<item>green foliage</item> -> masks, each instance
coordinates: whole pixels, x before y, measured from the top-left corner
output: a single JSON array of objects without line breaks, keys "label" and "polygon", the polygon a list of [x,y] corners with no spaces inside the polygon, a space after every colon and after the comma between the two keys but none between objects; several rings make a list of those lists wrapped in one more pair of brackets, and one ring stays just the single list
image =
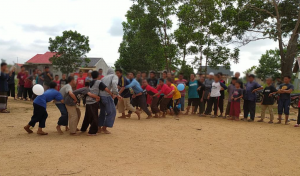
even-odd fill
[{"label": "green foliage", "polygon": [[194,72],[193,68],[189,65],[186,64],[186,61],[182,61],[182,65],[180,70],[179,73],[183,73],[184,77],[184,79],[188,80],[189,79],[191,74],[195,73]]},{"label": "green foliage", "polygon": [[57,53],[50,59],[50,60],[55,68],[60,70],[63,73],[69,74],[75,71],[80,67],[81,67],[83,63],[88,63],[91,61],[87,58],[86,57],[86,53],[90,52],[89,41],[89,37],[82,35],[76,31],[75,32],[71,30],[69,31],[64,31],[62,36],[58,36],[53,39],[49,37],[49,42],[50,46],[48,47],[49,51]]},{"label": "green foliage", "polygon": [[280,57],[279,50],[277,49],[275,50],[270,50],[266,51],[266,53],[262,55],[259,61],[259,66],[257,67],[256,72],[257,77],[263,80],[264,80],[268,77],[272,77],[274,79],[281,76],[280,68],[281,64],[280,61]]},{"label": "green foliage", "polygon": [[245,71],[243,72],[246,76],[250,74],[255,74],[255,73],[257,66],[253,66],[251,67]]}]

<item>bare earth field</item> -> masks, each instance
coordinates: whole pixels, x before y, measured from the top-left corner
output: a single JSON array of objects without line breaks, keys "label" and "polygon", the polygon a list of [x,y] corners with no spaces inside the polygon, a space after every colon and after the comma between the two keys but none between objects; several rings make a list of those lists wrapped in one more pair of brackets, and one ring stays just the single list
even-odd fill
[{"label": "bare earth field", "polygon": [[[55,128],[60,112],[53,103],[48,104],[48,117],[45,131],[49,132],[49,136],[39,136],[35,134],[27,134],[22,127],[27,124],[32,114],[32,106],[30,102],[15,101],[10,99],[9,104],[10,114],[0,114],[0,176],[14,175],[20,175],[75,175],[161,175],[180,176],[193,175],[197,176],[202,175],[264,175],[299,175],[300,163],[299,155],[300,143],[300,128],[294,128],[295,121],[288,125],[278,125],[265,123],[234,122],[218,118],[214,119],[195,116],[182,116],[178,122],[171,117],[164,119],[154,119],[146,120],[144,112],[142,120],[138,121],[135,115],[130,119],[116,119],[115,126],[111,130],[112,134],[107,135],[101,134],[95,137],[90,137],[83,133],[79,136],[71,136],[66,132],[62,135],[58,135]],[[84,107],[80,107],[84,115]],[[296,113],[290,118],[296,118]],[[33,130],[36,132],[37,127]],[[82,117],[79,125],[81,125]]]}]

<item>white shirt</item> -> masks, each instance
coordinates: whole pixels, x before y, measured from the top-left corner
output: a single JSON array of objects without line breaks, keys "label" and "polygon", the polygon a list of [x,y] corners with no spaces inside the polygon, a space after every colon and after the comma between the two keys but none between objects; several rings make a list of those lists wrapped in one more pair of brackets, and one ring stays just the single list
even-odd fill
[{"label": "white shirt", "polygon": [[220,83],[221,82],[213,82],[212,85],[210,97],[220,97],[221,95],[220,91],[222,87]]}]

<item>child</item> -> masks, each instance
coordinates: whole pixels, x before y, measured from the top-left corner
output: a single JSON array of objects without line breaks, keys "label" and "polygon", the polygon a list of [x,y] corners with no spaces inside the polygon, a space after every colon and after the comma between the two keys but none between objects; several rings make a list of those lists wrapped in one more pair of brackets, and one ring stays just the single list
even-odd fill
[{"label": "child", "polygon": [[145,78],[143,81],[143,84],[142,88],[147,91],[147,94],[150,95],[150,96],[152,100],[150,104],[151,110],[153,114],[155,114],[154,118],[159,118],[159,112],[160,112],[157,106],[158,102],[160,96],[159,95],[155,96],[154,95],[158,93],[157,89],[154,88],[149,85],[147,80]]},{"label": "child", "polygon": [[157,87],[158,93],[154,95],[153,96],[153,97],[158,95],[160,94],[164,94],[164,96],[161,101],[160,104],[160,111],[162,111],[163,112],[162,117],[163,118],[167,117],[166,116],[166,113],[168,109],[168,105],[171,100],[172,102],[173,94],[174,90],[165,84],[164,83],[164,79],[162,78],[160,79],[159,80],[159,86]]},{"label": "child", "polygon": [[[167,78],[167,84],[173,91],[174,89],[173,96],[170,106],[171,107],[173,108],[175,115],[175,119],[178,120],[179,120],[179,118],[180,108],[179,110],[177,106],[180,102],[181,96],[181,94],[177,88],[173,83],[172,85],[172,78]],[[171,114],[173,113],[172,111]]]},{"label": "child", "polygon": [[239,121],[240,109],[240,100],[243,96],[243,90],[239,87],[241,86],[240,82],[237,82],[236,80],[235,85],[235,89],[234,89],[231,97],[230,98],[231,100],[230,115],[232,117],[227,120],[234,120]]},{"label": "child", "polygon": [[220,90],[225,90],[227,89],[226,85],[225,85],[222,83],[220,81],[221,76],[220,75],[216,75],[214,78],[214,82],[212,83],[211,92],[209,93],[209,97],[208,104],[206,110],[205,115],[207,115],[212,111],[212,107],[214,104],[214,116],[213,114],[212,118],[216,118],[217,116],[218,107],[219,103],[219,99],[221,95]]},{"label": "child", "polygon": [[284,112],[285,116],[285,125],[288,125],[289,114],[291,99],[291,95],[290,95],[293,90],[294,90],[294,86],[291,84],[290,83],[291,77],[289,76],[285,76],[284,79],[284,84],[282,84],[279,86],[279,90],[276,92],[272,93],[272,95],[276,93],[279,93],[280,95],[278,103],[278,112],[279,120],[277,123],[277,124],[281,124],[281,120],[283,112]]},{"label": "child", "polygon": [[54,100],[64,102],[63,100],[63,96],[56,90],[57,86],[58,85],[54,82],[50,82],[49,87],[49,88],[51,88],[44,92],[44,94],[39,96],[36,98],[35,99],[33,103],[34,110],[33,115],[30,122],[24,128],[29,134],[34,132],[30,129],[31,125],[33,128],[38,121],[39,123],[39,127],[37,131],[37,134],[42,135],[49,135],[41,129],[44,128],[45,128],[45,123],[48,116],[48,114],[46,110],[46,103]]},{"label": "child", "polygon": [[226,109],[225,117],[229,116],[230,112],[231,102],[232,99],[231,99],[233,92],[235,88],[235,83],[237,82],[237,78],[235,77],[233,77],[231,83],[228,87],[227,91],[228,93],[228,98],[229,96],[228,101],[228,103]]},{"label": "child", "polygon": [[257,121],[259,122],[263,122],[265,117],[265,112],[267,108],[269,109],[270,117],[270,121],[267,123],[271,124],[273,123],[274,117],[272,105],[274,104],[274,98],[272,93],[277,92],[276,88],[272,85],[273,80],[271,79],[273,78],[268,78],[267,77],[266,82],[268,86],[263,90],[263,100],[261,104],[261,119]]},{"label": "child", "polygon": [[59,91],[61,87],[60,88],[60,83],[59,76],[57,75],[55,75],[55,80],[54,81],[57,85],[57,91]]},{"label": "child", "polygon": [[199,81],[195,79],[195,74],[191,74],[190,76],[190,80],[186,86],[190,87],[189,88],[188,93],[188,105],[185,115],[188,115],[189,113],[190,108],[192,107],[192,114],[195,114],[195,107],[201,102],[197,102],[199,101],[198,89],[201,88],[201,84],[202,85]]},{"label": "child", "polygon": [[62,74],[62,79],[60,81],[60,88],[64,87],[67,83],[66,74]]},{"label": "child", "polygon": [[32,96],[33,92],[32,93],[33,80],[33,76],[29,76],[29,75],[28,71],[25,71],[25,78],[24,89],[23,96],[25,101],[29,100],[27,98],[27,94],[28,96],[30,101],[32,100]]}]

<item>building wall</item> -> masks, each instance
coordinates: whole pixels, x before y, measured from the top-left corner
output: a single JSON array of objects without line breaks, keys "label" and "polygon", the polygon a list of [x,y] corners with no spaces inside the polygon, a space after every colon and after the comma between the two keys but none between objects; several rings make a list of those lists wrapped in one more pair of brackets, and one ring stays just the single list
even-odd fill
[{"label": "building wall", "polygon": [[59,75],[60,79],[62,76],[62,75],[61,71],[57,70],[54,69],[52,65],[46,64],[32,64],[28,65],[24,65],[26,70],[29,71],[29,72],[31,75],[34,69],[38,69],[42,71],[43,73],[45,66],[49,66],[50,72],[53,73],[53,76],[58,75]]},{"label": "building wall", "polygon": [[101,59],[96,65],[96,66],[95,70],[98,71],[101,67],[103,70],[103,75],[105,76],[106,75],[109,68],[109,67],[104,60],[105,59]]}]

